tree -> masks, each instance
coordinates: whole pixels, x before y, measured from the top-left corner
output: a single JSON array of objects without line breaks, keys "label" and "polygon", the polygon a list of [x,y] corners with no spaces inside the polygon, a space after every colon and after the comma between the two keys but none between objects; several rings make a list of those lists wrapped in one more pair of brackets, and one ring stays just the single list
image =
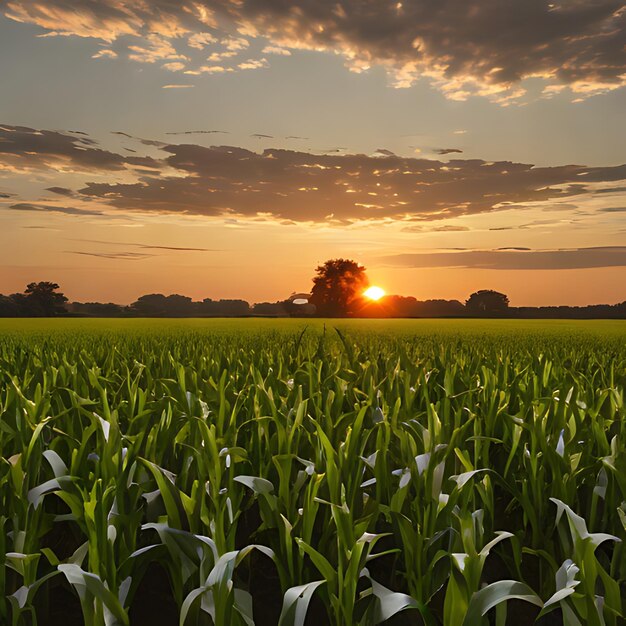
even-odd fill
[{"label": "tree", "polygon": [[215,316],[244,316],[250,314],[250,306],[248,302],[240,299],[223,299],[215,301],[206,297],[203,301],[198,303],[198,310],[200,315]]},{"label": "tree", "polygon": [[20,310],[18,305],[11,296],[5,296],[0,294],[0,317],[16,317],[20,315]]},{"label": "tree", "polygon": [[465,304],[469,312],[476,315],[494,315],[507,313],[509,305],[509,299],[505,294],[492,290],[481,290],[471,294]]},{"label": "tree", "polygon": [[49,317],[54,316],[59,313],[64,312],[64,303],[68,300],[63,293],[57,292],[59,285],[51,282],[28,283],[25,293],[28,304],[32,306],[33,314],[37,314]]},{"label": "tree", "polygon": [[166,296],[162,294],[147,294],[139,297],[138,300],[131,304],[131,309],[136,313],[142,316],[156,316],[165,314],[166,303]]},{"label": "tree", "polygon": [[191,316],[194,312],[194,305],[190,297],[184,296],[177,294],[166,296],[162,294],[147,294],[138,298],[138,300],[131,305],[131,309],[138,314],[142,316],[171,316],[175,317],[184,316]]},{"label": "tree", "polygon": [[356,305],[361,299],[362,292],[370,285],[365,272],[366,268],[351,259],[330,259],[315,269],[317,274],[313,279],[313,287],[309,301],[316,306],[318,315],[333,317],[342,317],[353,313]]}]

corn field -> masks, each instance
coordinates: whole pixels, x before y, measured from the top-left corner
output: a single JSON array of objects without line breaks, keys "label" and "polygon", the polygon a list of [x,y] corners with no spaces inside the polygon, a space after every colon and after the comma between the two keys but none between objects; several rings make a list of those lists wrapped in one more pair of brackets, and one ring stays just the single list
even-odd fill
[{"label": "corn field", "polygon": [[614,626],[624,623],[626,592],[626,324],[618,322],[400,321],[215,320],[211,321],[58,321],[2,322],[0,337],[0,623],[15,626],[41,624],[266,626],[412,624],[459,626],[520,624]]}]

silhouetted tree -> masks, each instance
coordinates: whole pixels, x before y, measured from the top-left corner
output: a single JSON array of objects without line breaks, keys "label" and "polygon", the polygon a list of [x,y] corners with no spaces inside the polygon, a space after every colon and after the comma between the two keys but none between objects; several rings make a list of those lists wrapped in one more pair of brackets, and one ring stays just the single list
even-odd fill
[{"label": "silhouetted tree", "polygon": [[72,302],[66,307],[71,314],[84,316],[101,317],[120,317],[128,314],[128,307],[113,303],[87,302],[88,303]]},{"label": "silhouetted tree", "polygon": [[17,317],[26,317],[39,316],[42,314],[38,306],[35,311],[33,305],[24,293],[16,293],[10,295],[9,298],[15,307]]},{"label": "silhouetted tree", "polygon": [[175,294],[167,296],[160,294],[147,294],[142,296],[135,302],[131,305],[131,309],[138,314],[144,316],[171,316],[176,317],[193,315],[196,311],[195,303],[193,303],[190,297]]},{"label": "silhouetted tree", "polygon": [[252,314],[256,315],[283,317],[290,315],[285,306],[285,301],[278,301],[276,302],[267,302],[255,303],[252,309]]},{"label": "silhouetted tree", "polygon": [[165,314],[165,304],[166,296],[162,294],[147,294],[139,297],[138,300],[131,304],[131,309],[138,314],[144,316],[156,316]]},{"label": "silhouetted tree", "polygon": [[196,312],[195,304],[190,297],[184,296],[178,294],[174,294],[166,297],[165,302],[166,314],[170,316],[187,316],[194,315]]},{"label": "silhouetted tree", "polygon": [[462,317],[466,315],[465,305],[456,300],[433,300],[419,301],[415,298],[395,295],[388,295],[377,301],[365,302],[358,312],[358,317],[377,317],[410,318],[441,317]]},{"label": "silhouetted tree", "polygon": [[476,315],[495,315],[507,312],[509,305],[509,299],[505,294],[492,290],[481,290],[471,294],[465,304],[469,313]]},{"label": "silhouetted tree", "polygon": [[29,307],[32,307],[32,314],[50,317],[58,314],[64,312],[64,303],[68,300],[63,293],[57,292],[60,286],[54,282],[45,282],[29,283],[25,291],[26,297]]},{"label": "silhouetted tree", "polygon": [[317,274],[313,279],[313,288],[308,302],[316,306],[317,314],[322,316],[337,317],[342,317],[353,313],[369,283],[365,272],[366,268],[351,260],[345,259],[331,259],[315,269]]},{"label": "silhouetted tree", "polygon": [[0,295],[0,317],[16,317],[20,315],[20,311],[19,307],[13,298],[9,296]]},{"label": "silhouetted tree", "polygon": [[250,314],[250,306],[248,302],[240,299],[229,299],[213,300],[209,298],[205,298],[202,302],[197,303],[199,314],[209,316],[244,316]]}]

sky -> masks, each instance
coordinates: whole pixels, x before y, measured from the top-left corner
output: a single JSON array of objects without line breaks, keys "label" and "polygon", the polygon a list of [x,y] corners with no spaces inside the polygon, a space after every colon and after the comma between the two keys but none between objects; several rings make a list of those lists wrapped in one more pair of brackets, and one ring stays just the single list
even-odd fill
[{"label": "sky", "polygon": [[367,267],[370,281],[395,294],[463,300],[480,288],[506,292],[513,305],[616,303],[626,299],[626,6],[613,0],[418,0],[389,2],[385,0],[289,0],[0,0],[0,293],[21,292],[30,281],[55,280],[71,300],[129,303],[146,293],[178,293],[196,298],[244,298],[251,302],[274,301],[310,289],[315,267],[331,257],[353,258]]}]

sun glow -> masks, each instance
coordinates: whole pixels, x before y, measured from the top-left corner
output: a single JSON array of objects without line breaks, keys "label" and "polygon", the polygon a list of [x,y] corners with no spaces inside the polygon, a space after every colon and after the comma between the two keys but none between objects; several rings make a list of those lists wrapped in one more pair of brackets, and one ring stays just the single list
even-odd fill
[{"label": "sun glow", "polygon": [[385,294],[385,291],[380,287],[376,286],[372,286],[365,290],[363,295],[369,299],[376,301],[380,300]]}]

